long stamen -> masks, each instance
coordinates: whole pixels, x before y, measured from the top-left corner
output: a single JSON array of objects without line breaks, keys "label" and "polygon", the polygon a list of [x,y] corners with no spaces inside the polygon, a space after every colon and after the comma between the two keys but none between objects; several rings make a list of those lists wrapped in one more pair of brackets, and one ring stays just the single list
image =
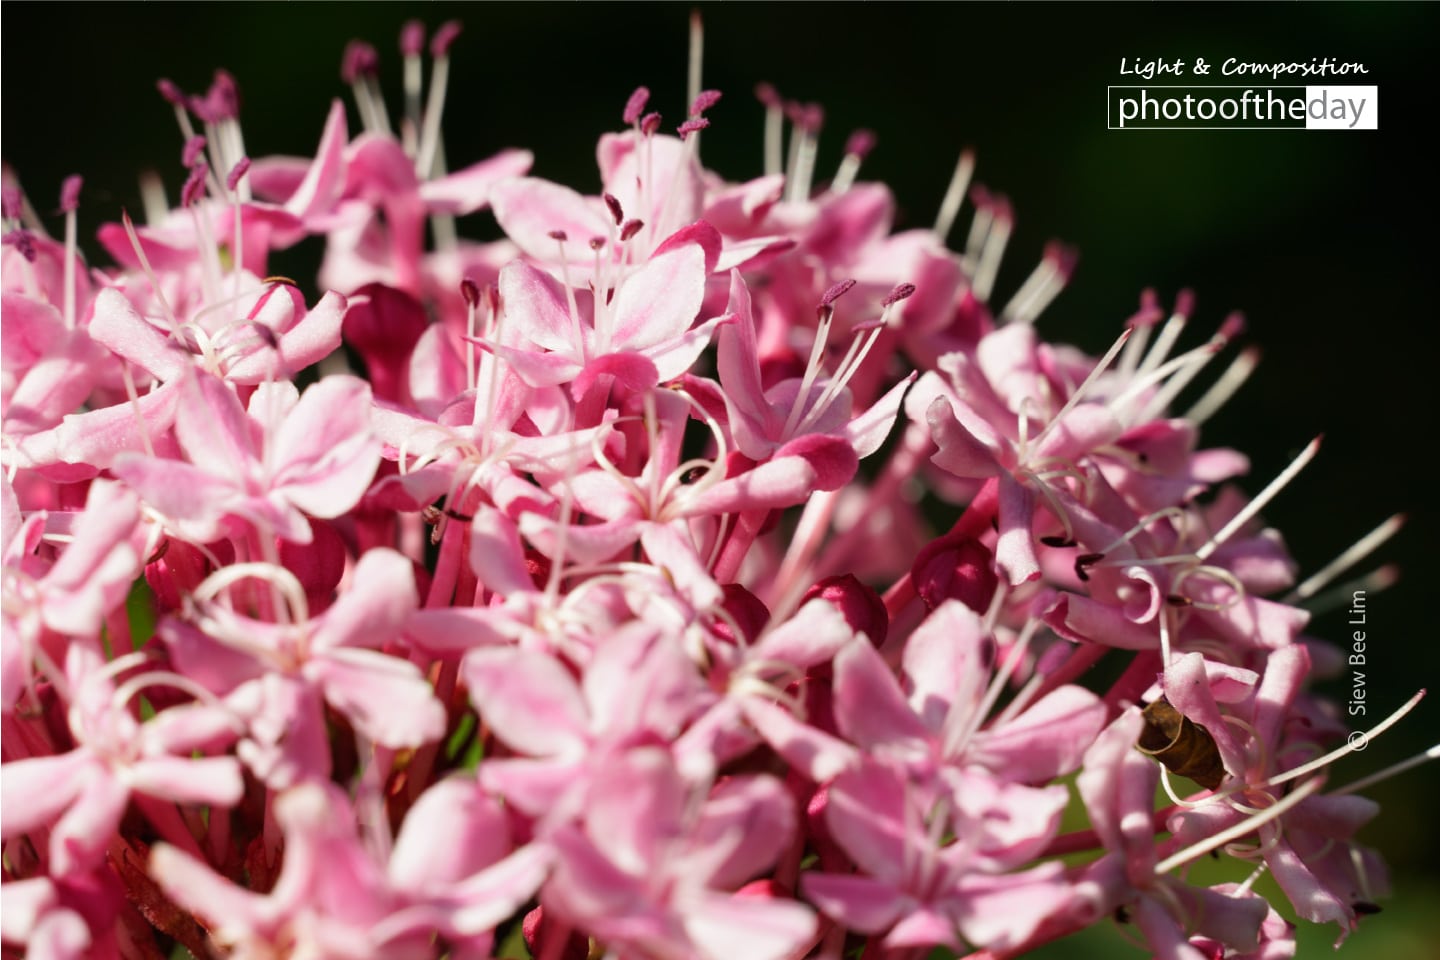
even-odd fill
[{"label": "long stamen", "polygon": [[1211,851],[1251,833],[1266,823],[1273,821],[1319,790],[1323,783],[1323,778],[1316,778],[1301,785],[1277,803],[1229,828],[1178,852],[1156,865],[1155,876],[1161,876]]},{"label": "long stamen", "polygon": [[1004,253],[1013,229],[1013,211],[1006,197],[997,197],[994,202],[992,210],[992,224],[983,244],[978,251],[972,288],[975,296],[982,301],[988,301],[992,291]]},{"label": "long stamen", "polygon": [[[556,230],[548,235],[556,241],[559,252],[559,259],[571,323],[576,350],[582,360],[588,362],[588,356],[577,302],[569,274],[565,244],[567,237],[564,231]],[[602,339],[598,346],[603,353],[608,347],[608,332],[597,327],[596,333]]]},{"label": "long stamen", "polygon": [[784,125],[784,116],[782,100],[773,87],[768,84],[759,84],[756,89],[756,95],[765,107],[764,148],[764,164],[763,169],[766,176],[771,176],[782,173],[784,169],[783,133]]},{"label": "long stamen", "polygon": [[1141,423],[1157,418],[1206,365],[1226,346],[1243,321],[1238,313],[1231,315],[1219,331],[1204,348],[1186,354],[1190,358],[1152,397],[1132,422]]},{"label": "long stamen", "polygon": [[1158,298],[1154,290],[1148,288],[1142,292],[1139,310],[1125,324],[1136,331],[1135,335],[1129,340],[1117,366],[1117,372],[1121,379],[1127,381],[1134,375],[1140,361],[1145,354],[1155,324],[1165,317],[1158,303]]},{"label": "long stamen", "polygon": [[[693,9],[689,21],[689,40],[687,70],[687,103],[694,103],[701,93],[702,84],[704,38],[703,22],[699,9]],[[694,148],[697,155],[699,148],[699,130],[691,135],[694,140]]]},{"label": "long stamen", "polygon": [[1034,439],[1032,446],[1040,444],[1050,432],[1074,407],[1078,405],[1092,386],[1109,367],[1131,334],[1132,330],[1126,329],[1112,345],[1107,352],[1093,368],[1082,383],[1073,391],[1065,404],[1051,419]]},{"label": "long stamen", "polygon": [[1440,744],[1436,744],[1426,750],[1336,790],[1330,791],[1329,795],[1335,796],[1346,795],[1357,792],[1420,765],[1440,758]]},{"label": "long stamen", "polygon": [[[1345,745],[1322,756],[1270,778],[1260,784],[1252,785],[1250,789],[1261,789],[1275,786],[1292,780],[1329,765],[1339,758],[1363,748],[1373,738],[1385,732],[1411,712],[1426,695],[1426,689],[1421,689],[1388,717],[1369,730],[1353,733]],[[1359,789],[1352,784],[1350,789]]]},{"label": "long stamen", "polygon": [[434,175],[440,136],[440,126],[448,83],[449,63],[449,49],[460,32],[460,24],[454,20],[440,26],[431,42],[431,51],[434,61],[432,68],[429,95],[427,99],[416,161],[416,174],[425,180]]},{"label": "long stamen", "polygon": [[1160,365],[1166,358],[1183,331],[1193,307],[1194,299],[1191,291],[1183,290],[1177,296],[1177,301],[1173,312],[1162,328],[1152,348],[1146,355],[1136,372],[1136,376],[1144,376]]},{"label": "long stamen", "polygon": [[862,129],[854,132],[847,141],[843,158],[830,187],[831,193],[839,195],[848,191],[854,182],[864,159],[874,147],[875,135],[871,131]]},{"label": "long stamen", "polygon": [[1282,602],[1293,603],[1310,598],[1327,586],[1338,576],[1366,557],[1400,530],[1407,519],[1404,514],[1395,514],[1358,540],[1324,567],[1285,595]]},{"label": "long stamen", "polygon": [[150,284],[151,288],[163,311],[172,331],[179,328],[180,324],[163,293],[156,275],[152,268],[141,244],[132,221],[127,211],[122,209],[122,223],[130,243],[140,265]]},{"label": "long stamen", "polygon": [[1184,418],[1198,425],[1203,423],[1222,407],[1244,384],[1259,363],[1261,356],[1260,348],[1252,346],[1244,349],[1202,397],[1184,414]]},{"label": "long stamen", "polygon": [[975,168],[975,153],[968,147],[961,152],[939,209],[933,230],[940,242],[945,243],[957,217]]},{"label": "long stamen", "polygon": [[63,319],[67,328],[72,329],[76,326],[75,307],[75,262],[78,254],[77,243],[77,220],[76,213],[82,181],[80,177],[71,175],[64,180],[61,190],[61,201],[60,206],[65,215],[65,237],[63,275]]},{"label": "long stamen", "polygon": [[1067,284],[1075,266],[1077,256],[1073,249],[1058,243],[1048,245],[1040,263],[1002,311],[1002,322],[1032,323]]},{"label": "long stamen", "polygon": [[781,436],[787,439],[791,437],[799,421],[811,388],[820,369],[834,315],[833,301],[855,284],[852,279],[835,285],[822,297],[816,332],[811,351],[796,399],[784,425]]},{"label": "long stamen", "polygon": [[418,136],[422,121],[421,106],[423,71],[421,56],[425,43],[425,27],[420,20],[409,20],[402,27],[400,37],[400,48],[403,59],[403,85],[405,101],[405,118],[402,124],[402,145],[406,155],[413,159],[417,156]]},{"label": "long stamen", "polygon": [[1205,560],[1231,536],[1238,531],[1263,509],[1318,453],[1321,437],[1316,437],[1306,447],[1266,488],[1235,515],[1226,525],[1195,552],[1196,558],[1201,561]]},{"label": "long stamen", "polygon": [[1353,602],[1355,591],[1364,591],[1367,596],[1387,590],[1400,580],[1400,567],[1395,564],[1386,564],[1365,575],[1348,580],[1301,604],[1313,617],[1349,606]]}]

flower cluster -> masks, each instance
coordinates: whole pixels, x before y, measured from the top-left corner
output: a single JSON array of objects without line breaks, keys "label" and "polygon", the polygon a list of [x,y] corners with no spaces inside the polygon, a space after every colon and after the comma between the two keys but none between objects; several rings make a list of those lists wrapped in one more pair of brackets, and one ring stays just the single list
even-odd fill
[{"label": "flower cluster", "polygon": [[[1254,366],[1244,350],[1184,414],[1173,405],[1242,331],[1234,316],[1195,348],[1177,349],[1193,307],[1183,292],[1169,311],[1149,292],[1102,358],[1042,340],[1033,321],[1068,282],[1075,254],[1056,244],[1003,306],[991,294],[1014,219],[1007,199],[970,184],[974,158],[963,154],[934,228],[892,233],[893,195],[858,175],[874,137],[857,132],[828,185],[815,178],[822,112],[763,87],[766,171],[737,184],[702,165],[699,144],[720,93],[693,88],[683,120],[663,119],[640,88],[598,144],[598,195],[528,176],[531,154],[515,149],[450,173],[440,134],[454,24],[427,35],[413,23],[403,31],[405,114],[391,123],[372,47],[353,43],[342,64],[364,129],[354,136],[337,100],[312,158],[247,156],[235,81],[222,72],[203,96],[160,83],[181,127],[186,181],[176,208],[150,183],[145,226],[125,217],[98,230],[115,268],[91,268],[76,248],[79,178],[64,185],[65,240],[52,240],[7,170],[3,259],[3,940],[38,957],[278,956],[487,958],[518,935],[537,958],[836,958],[868,938],[878,956],[911,957],[937,946],[1002,958],[1112,918],[1167,958],[1292,956],[1294,928],[1251,887],[1268,870],[1298,917],[1351,930],[1384,891],[1384,866],[1353,837],[1377,807],[1348,789],[1324,789],[1347,728],[1305,681],[1337,660],[1334,648],[1304,633],[1311,605],[1395,523],[1298,588],[1282,539],[1257,518],[1317,445],[1251,500],[1229,483],[1248,469],[1241,453],[1199,446],[1199,428]],[[319,235],[325,242],[318,300],[266,269],[272,253]],[[1254,865],[1245,882],[1207,887],[1186,878],[1193,860],[1220,851]],[[459,239],[455,218],[488,208],[506,239],[484,245]],[[946,244],[967,197],[974,217],[961,253]]]}]

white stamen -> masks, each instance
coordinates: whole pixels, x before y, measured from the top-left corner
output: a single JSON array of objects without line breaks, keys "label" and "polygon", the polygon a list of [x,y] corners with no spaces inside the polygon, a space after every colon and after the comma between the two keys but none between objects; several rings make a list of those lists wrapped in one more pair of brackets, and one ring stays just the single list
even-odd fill
[{"label": "white stamen", "polygon": [[63,275],[63,317],[65,325],[68,329],[74,329],[76,324],[75,309],[75,261],[78,253],[77,244],[77,211],[73,209],[66,212],[65,223],[65,235]]},{"label": "white stamen", "polygon": [[1364,789],[1420,765],[1440,758],[1440,743],[1411,757],[1329,793],[1332,796],[1347,795]]},{"label": "white stamen", "polygon": [[[687,72],[687,106],[696,102],[702,89],[702,82],[704,35],[702,19],[698,8],[691,11],[689,26],[689,42]],[[697,156],[700,131],[694,131],[686,138],[694,141]]]},{"label": "white stamen", "polygon": [[818,131],[806,130],[798,130],[797,135],[799,146],[792,169],[793,173],[788,183],[789,191],[788,199],[792,202],[804,203],[810,195],[818,147]]},{"label": "white stamen", "polygon": [[1354,594],[1358,590],[1363,590],[1367,595],[1379,593],[1395,585],[1400,580],[1400,567],[1395,564],[1386,564],[1363,576],[1350,579],[1299,605],[1312,614],[1316,616],[1346,607],[1352,603]]},{"label": "white stamen", "polygon": [[975,168],[975,156],[972,150],[964,149],[960,155],[940,207],[934,227],[935,234],[941,242],[945,243],[957,217]]},{"label": "white stamen", "polygon": [[1195,555],[1198,560],[1204,561],[1230,537],[1238,531],[1262,510],[1317,454],[1321,437],[1316,437],[1306,447],[1271,483],[1233,517],[1227,524],[1196,551]]},{"label": "white stamen", "polygon": [[833,310],[826,308],[819,320],[810,355],[794,404],[788,416],[781,433],[782,439],[790,439],[798,423],[813,384],[820,368],[833,317]]},{"label": "white stamen", "polygon": [[432,68],[430,89],[426,104],[415,167],[417,175],[423,180],[433,176],[436,152],[440,137],[440,127],[448,84],[449,56],[437,57]]},{"label": "white stamen", "polygon": [[1292,604],[1311,597],[1330,584],[1336,577],[1345,572],[1393,536],[1404,525],[1406,517],[1402,514],[1395,514],[1358,540],[1319,571],[1284,596],[1283,602]]},{"label": "white stamen", "polygon": [[836,195],[844,194],[850,189],[857,177],[862,161],[858,154],[848,153],[843,158],[831,183],[830,192]]},{"label": "white stamen", "polygon": [[[1385,732],[1415,708],[1426,694],[1426,689],[1421,689],[1393,713],[1370,730],[1352,734],[1345,745],[1306,763],[1286,771],[1252,787],[1254,789],[1268,788],[1305,775],[1313,771],[1327,766],[1336,760],[1359,749],[1358,744],[1363,744]],[[1355,784],[1349,789],[1356,789]]]},{"label": "white stamen", "polygon": [[1323,783],[1323,778],[1316,778],[1301,785],[1277,803],[1223,831],[1179,851],[1155,866],[1155,876],[1161,876],[1215,849],[1251,833],[1263,825],[1276,819],[1317,791]]},{"label": "white stamen", "polygon": [[1197,349],[1186,355],[1188,359],[1178,370],[1149,400],[1131,423],[1144,423],[1157,418],[1167,409],[1175,398],[1218,353],[1226,342],[1218,336],[1204,348]]},{"label": "white stamen", "polygon": [[783,138],[784,118],[782,106],[777,102],[766,105],[766,113],[764,139],[764,172],[768,177],[780,173],[784,170],[783,153]]},{"label": "white stamen", "polygon": [[419,54],[412,54],[404,57],[403,66],[403,83],[406,120],[402,127],[402,145],[407,157],[416,158],[418,149],[418,133],[422,124],[421,103],[423,76],[422,60]]},{"label": "white stamen", "polygon": [[1010,217],[996,217],[983,245],[980,249],[972,286],[975,296],[982,301],[988,301],[992,291],[1004,253],[1013,229],[1013,224]]},{"label": "white stamen", "polygon": [[1188,316],[1175,312],[1164,324],[1150,351],[1146,355],[1135,375],[1142,377],[1154,370],[1164,362],[1187,323]]},{"label": "white stamen", "polygon": [[1154,324],[1143,324],[1130,327],[1135,333],[1128,342],[1117,366],[1117,373],[1122,381],[1128,381],[1133,377],[1140,361],[1146,351],[1154,328]]},{"label": "white stamen", "polygon": [[273,589],[278,589],[288,605],[294,622],[303,623],[309,619],[308,604],[303,588],[294,574],[282,565],[260,562],[235,563],[215,571],[196,587],[192,595],[194,602],[201,603],[213,599],[223,590],[237,582],[252,578],[269,583]]},{"label": "white stamen", "polygon": [[1131,334],[1131,330],[1126,329],[1112,345],[1107,352],[1092,369],[1083,382],[1073,391],[1065,404],[1046,425],[1035,438],[1031,446],[1038,446],[1055,426],[1073,409],[1078,405],[1092,386],[1111,364]]},{"label": "white stamen", "polygon": [[169,208],[162,179],[152,170],[146,170],[139,175],[139,187],[147,225],[154,226],[159,225],[168,214]]},{"label": "white stamen", "polygon": [[987,203],[978,207],[972,219],[964,247],[964,258],[972,272],[977,267],[980,255],[995,219],[993,206]]},{"label": "white stamen", "polygon": [[366,88],[372,107],[372,115],[375,121],[377,131],[387,137],[392,136],[392,131],[382,91],[379,84],[378,75],[371,74],[361,78]]},{"label": "white stamen", "polygon": [[1257,347],[1249,347],[1242,351],[1221,376],[1193,406],[1184,414],[1184,418],[1198,425],[1203,423],[1216,413],[1240,388],[1246,381],[1259,363],[1261,352]]}]

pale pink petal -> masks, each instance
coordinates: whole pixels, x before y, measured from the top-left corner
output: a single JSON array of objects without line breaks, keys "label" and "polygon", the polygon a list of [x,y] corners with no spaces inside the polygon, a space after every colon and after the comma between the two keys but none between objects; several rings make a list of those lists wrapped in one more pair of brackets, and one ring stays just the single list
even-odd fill
[{"label": "pale pink petal", "polygon": [[765,633],[752,650],[751,656],[757,659],[782,662],[805,670],[832,659],[855,638],[855,633],[837,606],[817,597],[803,605],[792,617]]},{"label": "pale pink petal", "polygon": [[860,762],[860,753],[844,741],[800,721],[791,713],[775,704],[748,696],[741,705],[746,719],[774,750],[788,763],[816,783],[827,782]]},{"label": "pale pink petal", "polygon": [[[276,195],[276,191],[283,189],[277,178],[270,190],[275,199],[283,200],[287,211],[304,220],[330,211],[340,198],[345,184],[344,152],[348,137],[345,108],[342,100],[334,99],[328,111],[320,142],[302,178],[293,190],[281,196]],[[258,193],[267,186],[263,159],[252,166],[250,175]]]},{"label": "pale pink petal", "polygon": [[588,741],[589,720],[579,687],[564,667],[552,658],[536,652],[511,648],[492,648],[473,651],[465,659],[463,673],[472,701],[500,740],[521,753],[536,756],[577,755],[585,751]]},{"label": "pale pink petal", "polygon": [[323,359],[340,346],[343,321],[348,305],[345,298],[334,292],[327,292],[295,325],[279,335],[279,360],[268,350],[257,350],[232,363],[225,372],[229,381],[241,384],[257,384],[275,377],[293,376],[305,368]]},{"label": "pale pink petal", "polygon": [[699,242],[683,244],[657,254],[638,271],[625,279],[611,306],[612,328],[609,332],[609,344],[612,349],[643,349],[678,336],[690,328],[697,317],[704,295],[706,273],[704,248]]},{"label": "pale pink petal", "polygon": [[224,381],[212,375],[198,371],[184,381],[183,392],[175,423],[177,437],[189,461],[209,473],[241,482],[254,474],[259,462],[253,431],[253,424],[232,387]]},{"label": "pale pink petal", "polygon": [[766,776],[735,776],[719,783],[704,804],[697,821],[690,831],[692,850],[683,869],[689,878],[710,888],[732,890],[769,868],[788,845],[795,827],[794,801],[779,780]]},{"label": "pale pink petal", "polygon": [[84,786],[86,772],[93,760],[88,751],[76,750],[59,756],[30,758],[5,763],[0,781],[0,806],[5,812],[0,824],[0,836],[7,840],[48,824],[62,813],[74,800]]},{"label": "pale pink petal", "polygon": [[890,669],[869,641],[861,637],[844,648],[836,658],[833,690],[835,719],[840,732],[862,748],[872,750],[883,748],[887,754],[897,754],[918,760],[928,755],[930,732],[911,709]]},{"label": "pale pink petal", "polygon": [[456,777],[440,781],[422,793],[407,813],[389,859],[387,873],[390,881],[396,888],[417,891],[434,889],[456,883],[501,860],[510,850],[510,834],[504,811],[496,801],[482,792],[474,781]]},{"label": "pale pink petal", "polygon": [[188,854],[168,844],[160,843],[151,850],[150,873],[165,893],[183,908],[212,921],[211,935],[233,942],[240,942],[253,932],[264,935],[275,920],[274,911],[266,899],[233,884]]},{"label": "pale pink petal", "polygon": [[396,749],[413,748],[435,741],[445,734],[446,713],[426,678],[412,662],[375,651],[346,647],[332,650],[323,657],[313,658],[305,667],[306,678],[321,685],[327,701],[348,718],[357,731],[378,744]]},{"label": "pale pink petal", "polygon": [[413,562],[390,548],[377,548],[365,552],[356,564],[349,589],[323,616],[323,624],[313,633],[311,650],[326,650],[342,646],[376,648],[388,643],[404,626],[419,602],[414,582]]},{"label": "pale pink petal", "polygon": [[176,802],[227,807],[235,806],[243,796],[244,786],[239,762],[233,757],[189,758],[160,756],[139,761],[131,765],[127,777],[128,785],[138,792]]},{"label": "pale pink petal", "polygon": [[681,834],[686,796],[686,788],[666,751],[657,747],[641,747],[612,758],[594,773],[586,799],[585,816],[586,833],[592,843],[617,867],[630,875],[639,877],[649,875],[668,852],[668,847]]},{"label": "pale pink petal", "polygon": [[452,891],[448,921],[451,928],[462,935],[471,936],[494,928],[532,898],[549,872],[553,855],[547,847],[538,843],[532,843],[457,885]]},{"label": "pale pink petal", "polygon": [[499,181],[523,176],[533,165],[533,154],[527,150],[512,149],[506,150],[454,173],[421,183],[419,187],[420,197],[430,212],[463,215],[481,209],[489,203],[491,188]]},{"label": "pale pink petal", "polygon": [[521,337],[538,346],[573,358],[578,356],[579,345],[576,341],[576,319],[572,317],[564,288],[554,277],[520,260],[516,260],[505,266],[501,272],[498,283],[504,309],[506,339],[511,343],[524,342],[513,338]]},{"label": "pale pink petal", "polygon": [[368,384],[353,377],[340,376],[326,378],[308,389],[273,439],[270,452],[275,471],[272,481],[290,503],[312,516],[329,519],[351,510],[369,486],[380,459],[380,442],[369,430],[371,396]]},{"label": "pale pink petal", "polygon": [[1019,783],[1045,781],[1075,770],[1105,723],[1107,712],[1105,706],[1093,693],[1075,686],[1064,686],[1047,695],[1009,723],[981,731],[973,739],[966,758]]},{"label": "pale pink petal", "polygon": [[100,864],[117,830],[130,798],[130,789],[105,766],[94,764],[83,775],[83,784],[71,805],[55,824],[50,837],[51,872],[57,877],[88,870]]},{"label": "pale pink petal", "polygon": [[509,238],[528,255],[542,262],[559,262],[561,246],[550,235],[558,230],[567,235],[566,258],[575,264],[586,264],[594,257],[588,247],[589,240],[596,237],[608,238],[611,230],[598,199],[587,199],[569,188],[535,178],[519,178],[500,182],[491,187],[489,195],[495,217]]},{"label": "pale pink petal", "polygon": [[782,960],[808,944],[816,933],[817,919],[808,907],[791,900],[738,897],[703,894],[695,902],[687,903],[683,918],[685,930],[702,955],[709,960],[732,960],[741,956],[753,960]]},{"label": "pale pink petal", "polygon": [[917,909],[917,904],[888,881],[861,875],[841,875],[809,871],[801,874],[800,885],[803,895],[828,916],[861,933],[874,934],[887,930],[899,919]]}]

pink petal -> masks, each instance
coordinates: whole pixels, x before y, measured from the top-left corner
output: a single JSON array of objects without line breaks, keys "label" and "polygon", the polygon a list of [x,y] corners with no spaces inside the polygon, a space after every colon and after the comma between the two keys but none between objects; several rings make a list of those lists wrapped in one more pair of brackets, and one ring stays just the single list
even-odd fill
[{"label": "pink petal", "polygon": [[272,441],[269,451],[274,468],[273,485],[283,490],[285,499],[312,516],[329,519],[351,510],[369,486],[380,459],[380,442],[369,430],[371,397],[368,385],[355,377],[328,377],[307,389]]},{"label": "pink petal", "polygon": [[238,804],[244,793],[243,779],[238,761],[234,757],[189,758],[162,756],[139,761],[130,767],[127,779],[130,787],[138,792],[180,803],[201,804],[231,808]]},{"label": "pink petal", "polygon": [[252,432],[252,423],[233,388],[224,381],[210,374],[197,371],[183,383],[183,398],[176,416],[176,434],[189,461],[209,473],[242,482],[256,471],[259,461]]},{"label": "pink petal", "polygon": [[887,754],[897,754],[918,760],[929,754],[929,732],[907,703],[893,674],[870,642],[862,638],[851,643],[836,657],[834,680],[834,711],[837,725],[841,733],[864,749],[872,750],[882,747]]},{"label": "pink petal", "polygon": [[509,149],[451,174],[421,183],[419,189],[421,198],[430,212],[463,215],[479,210],[489,204],[491,188],[499,181],[523,176],[533,165],[533,154],[528,150]]},{"label": "pink petal", "polygon": [[7,840],[47,825],[61,814],[75,799],[85,785],[86,772],[93,761],[88,751],[77,750],[57,756],[28,758],[4,763],[4,776],[0,778],[0,806],[6,812],[0,824],[0,836]]},{"label": "pink petal", "polygon": [[1105,706],[1094,694],[1075,686],[1064,686],[1047,695],[1007,724],[981,731],[973,739],[966,758],[1016,782],[1035,782],[1046,781],[1075,770],[1105,723],[1107,712]]},{"label": "pink petal", "polygon": [[160,843],[151,850],[150,873],[168,897],[184,908],[212,922],[212,935],[230,942],[242,942],[252,934],[266,935],[277,918],[273,916],[266,899],[236,886],[188,854],[168,844]]},{"label": "pink petal", "polygon": [[719,783],[706,801],[690,834],[694,852],[688,857],[685,871],[692,880],[711,888],[733,890],[772,866],[790,841],[796,823],[794,801],[779,780],[766,776],[735,776]]},{"label": "pink petal", "polygon": [[510,834],[504,811],[497,802],[481,791],[473,780],[451,778],[439,782],[422,793],[407,813],[389,859],[387,871],[391,884],[397,888],[418,891],[435,889],[456,883],[501,860],[510,850]]},{"label": "pink petal", "polygon": [[426,678],[412,662],[373,651],[344,646],[310,661],[305,670],[306,676],[323,687],[326,700],[347,717],[356,730],[380,745],[396,749],[413,748],[435,741],[445,734],[446,713]]},{"label": "pink petal", "polygon": [[385,645],[399,633],[418,604],[412,561],[390,548],[377,548],[365,552],[355,566],[349,590],[323,615],[323,625],[315,630],[311,642],[311,650],[327,650],[342,646],[376,648]]},{"label": "pink petal", "polygon": [[88,870],[99,865],[117,830],[130,798],[130,789],[105,766],[94,764],[82,776],[82,785],[72,804],[55,824],[50,839],[51,871],[55,877]]},{"label": "pink petal", "polygon": [[877,934],[890,928],[896,921],[916,908],[914,901],[899,890],[890,882],[862,875],[842,875],[807,871],[800,876],[800,888],[806,899],[814,903],[822,911],[848,928],[862,933]]},{"label": "pink petal", "polygon": [[631,876],[642,877],[650,875],[668,852],[668,847],[681,835],[686,795],[686,788],[666,751],[656,747],[641,747],[612,758],[594,774],[586,800],[585,821],[587,836],[611,863]]},{"label": "pink petal", "polygon": [[741,704],[745,718],[784,760],[815,783],[825,783],[859,763],[861,754],[844,741],[800,721],[791,713],[775,704],[748,696]]},{"label": "pink petal", "polygon": [[160,380],[175,379],[192,364],[191,356],[176,342],[145,321],[125,296],[116,288],[104,288],[97,294],[89,329],[92,337],[122,358],[133,363]]},{"label": "pink petal", "polygon": [[678,336],[688,330],[697,318],[704,295],[706,273],[704,247],[698,242],[687,242],[656,253],[640,270],[626,278],[611,304],[611,322],[613,326],[608,334],[611,349],[639,350]]},{"label": "pink petal", "polygon": [[528,256],[545,263],[559,262],[560,246],[550,235],[559,230],[567,235],[566,259],[575,264],[586,264],[593,258],[587,244],[594,237],[610,237],[610,227],[602,213],[600,201],[587,199],[569,188],[535,178],[519,178],[499,182],[490,188],[490,202],[497,220],[504,231]]},{"label": "pink petal", "polygon": [[576,343],[576,322],[572,317],[564,287],[552,276],[517,259],[503,268],[499,280],[499,288],[505,312],[505,337],[511,343],[527,341],[548,350],[560,352],[568,357],[576,357],[580,345]]},{"label": "pink petal", "polygon": [[226,376],[231,382],[248,385],[261,383],[277,376],[292,376],[323,359],[340,346],[343,320],[349,305],[345,298],[333,292],[328,293],[293,326],[279,334],[279,360],[267,349],[254,351],[228,366]]},{"label": "pink petal", "polygon": [[[345,108],[342,100],[334,99],[332,103],[313,159],[295,189],[275,198],[283,200],[288,211],[303,220],[331,210],[343,192],[345,179],[344,152],[348,139]],[[266,188],[264,161],[257,161],[250,174],[257,193]],[[269,189],[273,193],[282,187],[277,183]]]},{"label": "pink petal", "polygon": [[817,920],[813,912],[802,904],[788,900],[735,897],[706,894],[685,906],[683,922],[686,932],[706,960],[730,960],[741,957],[757,960],[783,960],[810,943],[817,928]]},{"label": "pink petal", "polygon": [[588,745],[589,718],[577,684],[564,667],[552,658],[536,652],[511,648],[492,648],[473,651],[465,659],[463,671],[472,701],[500,740],[520,753],[535,756],[580,755]]}]

